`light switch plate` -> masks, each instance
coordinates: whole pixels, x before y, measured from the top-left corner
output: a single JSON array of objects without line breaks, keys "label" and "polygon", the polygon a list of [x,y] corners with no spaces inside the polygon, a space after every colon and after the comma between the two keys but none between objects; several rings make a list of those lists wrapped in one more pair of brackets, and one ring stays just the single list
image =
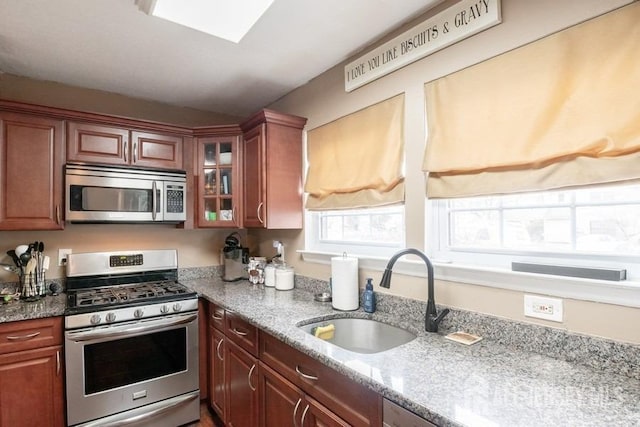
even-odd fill
[{"label": "light switch plate", "polygon": [[563,322],[563,303],[562,299],[533,295],[524,295],[524,312],[525,316],[538,318],[558,322]]}]

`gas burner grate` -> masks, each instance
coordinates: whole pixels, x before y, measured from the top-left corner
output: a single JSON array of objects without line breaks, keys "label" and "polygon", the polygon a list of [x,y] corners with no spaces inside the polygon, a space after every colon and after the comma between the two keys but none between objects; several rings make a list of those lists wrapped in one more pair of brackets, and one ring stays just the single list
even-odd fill
[{"label": "gas burner grate", "polygon": [[140,301],[147,301],[185,294],[190,291],[182,285],[173,281],[160,281],[156,282],[140,283],[100,288],[88,288],[75,291],[75,305],[78,307],[87,307],[107,305],[114,305],[130,303]]}]

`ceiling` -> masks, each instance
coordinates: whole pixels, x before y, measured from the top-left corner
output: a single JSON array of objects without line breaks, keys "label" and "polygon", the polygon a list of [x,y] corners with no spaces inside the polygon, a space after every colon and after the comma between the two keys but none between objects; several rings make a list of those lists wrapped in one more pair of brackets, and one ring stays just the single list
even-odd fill
[{"label": "ceiling", "polygon": [[439,0],[276,0],[246,36],[237,44],[148,15],[140,10],[134,0],[0,0],[0,72],[122,94],[133,97],[204,110],[243,116],[262,108],[363,49],[386,33],[433,7]]}]

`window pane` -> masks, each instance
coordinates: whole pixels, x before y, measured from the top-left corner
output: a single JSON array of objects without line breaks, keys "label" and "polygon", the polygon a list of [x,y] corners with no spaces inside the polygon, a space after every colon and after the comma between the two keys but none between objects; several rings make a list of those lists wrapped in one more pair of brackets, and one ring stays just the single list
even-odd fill
[{"label": "window pane", "polygon": [[458,247],[500,247],[500,232],[499,211],[494,210],[490,211],[486,211],[470,211],[452,212],[450,217],[451,237],[451,246]]},{"label": "window pane", "polygon": [[505,211],[504,216],[505,227],[504,236],[504,248],[539,250],[571,250],[571,212],[569,208],[531,208],[529,209],[510,209]]},{"label": "window pane", "polygon": [[580,251],[597,252],[612,252],[622,254],[640,254],[640,204],[636,205],[618,205],[587,207],[580,207],[576,209],[576,249]]},{"label": "window pane", "polygon": [[404,240],[404,206],[396,206],[384,208],[330,211],[312,213],[319,217],[319,244],[326,243],[347,245],[352,244],[379,246],[400,246]]}]

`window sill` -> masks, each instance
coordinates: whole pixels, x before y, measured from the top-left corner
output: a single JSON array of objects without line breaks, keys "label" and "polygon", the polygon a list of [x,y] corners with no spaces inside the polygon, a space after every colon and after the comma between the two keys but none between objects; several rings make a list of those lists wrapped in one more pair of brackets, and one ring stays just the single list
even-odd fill
[{"label": "window sill", "polygon": [[[495,288],[567,298],[640,308],[640,282],[624,281],[618,282],[528,273],[518,272],[507,270],[471,266],[433,261],[436,280],[464,283]],[[396,273],[419,277],[426,277],[426,268],[422,262],[409,259],[399,259],[392,270]],[[359,267],[377,271],[384,271],[389,257],[377,257],[350,255],[359,259]],[[300,250],[303,260],[308,262],[331,265],[331,258],[341,254]]]}]

